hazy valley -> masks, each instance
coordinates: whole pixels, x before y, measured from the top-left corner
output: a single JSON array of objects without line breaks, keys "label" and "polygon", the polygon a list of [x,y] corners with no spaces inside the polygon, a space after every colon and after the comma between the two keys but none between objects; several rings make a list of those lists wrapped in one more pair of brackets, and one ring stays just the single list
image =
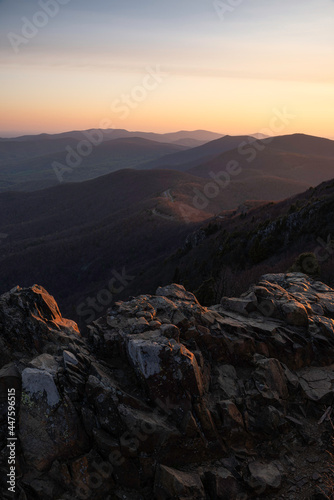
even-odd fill
[{"label": "hazy valley", "polygon": [[[217,302],[223,294],[239,293],[261,274],[263,269],[284,271],[302,249],[312,251],[317,245],[317,238],[327,239],[331,233],[331,217],[319,219],[322,207],[329,203],[332,191],[331,184],[311,190],[322,182],[333,178],[334,141],[298,134],[257,140],[249,136],[226,136],[192,147],[179,144],[183,141],[201,141],[215,134],[207,132],[182,132],[165,136],[128,137],[125,131],[108,131],[110,135],[121,135],[95,146],[81,165],[64,172],[60,183],[51,165],[65,157],[68,144],[74,151],[84,135],[72,132],[50,136],[26,137],[0,141],[2,192],[0,196],[1,224],[0,231],[3,235],[0,249],[1,291],[5,292],[17,284],[27,286],[38,283],[54,294],[67,315],[83,323],[104,310],[115,300],[144,292],[152,292],[156,287],[176,280],[195,292],[205,282],[213,279]],[[115,274],[122,276],[122,272],[130,278],[114,287],[117,292],[109,291],[108,284]],[[98,301],[92,308],[86,301],[106,289],[107,293],[103,305]],[[220,275],[228,267],[229,278],[222,287]],[[306,203],[314,209],[307,217],[301,209]],[[263,234],[263,227],[274,225],[273,234]],[[41,190],[42,185],[55,185]]]}]

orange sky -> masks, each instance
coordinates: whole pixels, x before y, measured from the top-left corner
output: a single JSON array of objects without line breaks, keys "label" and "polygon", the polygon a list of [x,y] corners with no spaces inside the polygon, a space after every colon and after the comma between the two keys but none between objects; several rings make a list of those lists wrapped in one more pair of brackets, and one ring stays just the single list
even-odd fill
[{"label": "orange sky", "polygon": [[296,1],[293,7],[286,0],[275,6],[258,0],[243,2],[220,18],[211,1],[195,0],[191,3],[186,0],[182,8],[172,1],[166,11],[147,0],[142,3],[142,9],[124,9],[115,2],[96,1],[93,7],[84,0],[75,0],[59,9],[58,15],[53,18],[30,39],[15,48],[13,34],[22,34],[21,15],[33,20],[37,5],[29,0],[21,4],[22,10],[12,8],[14,3],[4,0],[0,5],[0,25],[7,35],[0,51],[1,105],[0,132],[2,136],[102,127],[108,124],[110,128],[163,132],[179,130],[207,129],[225,134],[252,133],[266,129],[268,134],[276,110],[286,110],[292,117],[283,127],[281,133],[301,132],[334,138],[332,114],[334,107],[333,22],[334,2]]}]

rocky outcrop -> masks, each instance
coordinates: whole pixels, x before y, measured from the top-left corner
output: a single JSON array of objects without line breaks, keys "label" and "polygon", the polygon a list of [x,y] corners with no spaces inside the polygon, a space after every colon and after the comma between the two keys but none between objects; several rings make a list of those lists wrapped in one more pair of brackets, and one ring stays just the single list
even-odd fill
[{"label": "rocky outcrop", "polygon": [[159,288],[154,296],[144,295],[114,305],[105,316],[92,323],[82,337],[75,323],[63,319],[53,298],[42,287],[17,288],[0,297],[0,397],[1,491],[7,491],[8,390],[16,389],[16,459],[17,494],[22,499],[84,498],[101,499],[211,499],[244,500],[251,498],[287,499],[312,498],[321,482],[321,475],[328,466],[326,450],[330,443],[329,420],[334,393],[334,290],[299,273],[265,276],[240,298],[224,298],[222,303],[208,308],[201,306],[195,296],[178,284]]},{"label": "rocky outcrop", "polygon": [[62,318],[57,303],[42,287],[35,285],[29,289],[23,289],[17,287],[0,297],[0,360],[1,366],[13,360],[21,360],[22,357],[27,356],[31,358],[34,354],[51,353],[56,349],[57,339],[63,344],[77,342],[80,337],[79,331],[75,322]]}]

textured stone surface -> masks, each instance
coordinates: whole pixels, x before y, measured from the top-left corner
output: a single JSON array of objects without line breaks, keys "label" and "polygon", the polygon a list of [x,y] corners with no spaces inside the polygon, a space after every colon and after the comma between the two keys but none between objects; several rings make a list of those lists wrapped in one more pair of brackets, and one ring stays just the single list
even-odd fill
[{"label": "textured stone surface", "polygon": [[[334,290],[299,273],[266,275],[240,298],[228,298],[209,308],[200,305],[194,295],[178,284],[159,288],[156,295],[144,295],[113,305],[106,316],[89,325],[86,335],[82,338],[75,323],[62,318],[54,299],[38,286],[28,289],[17,288],[0,297],[0,447],[0,466],[6,470],[6,392],[11,385],[17,390],[18,490],[28,500],[49,498],[136,499],[141,500],[183,498],[245,500],[249,498],[278,499],[284,489],[284,498],[306,498],[305,487],[315,492],[317,480],[313,480],[314,466],[305,459],[327,460],[325,435],[331,436],[329,419],[334,392]],[[300,453],[304,453],[305,465],[300,465]],[[317,464],[319,478],[322,471]]]},{"label": "textured stone surface", "polygon": [[22,390],[28,395],[34,395],[36,399],[39,399],[46,395],[47,403],[50,406],[55,406],[60,401],[60,397],[59,393],[52,376],[48,371],[44,370],[30,368],[26,368],[22,373]]},{"label": "textured stone surface", "polygon": [[282,476],[276,463],[267,463],[263,461],[254,461],[249,464],[249,469],[251,476],[249,482],[252,488],[257,491],[258,494],[262,494],[266,492],[271,489],[277,490],[280,488],[282,481]]},{"label": "textured stone surface", "polygon": [[180,498],[197,499],[199,500],[205,498],[204,488],[198,473],[188,473],[174,469],[161,465],[156,475],[154,492],[156,500],[166,500],[170,498]]}]

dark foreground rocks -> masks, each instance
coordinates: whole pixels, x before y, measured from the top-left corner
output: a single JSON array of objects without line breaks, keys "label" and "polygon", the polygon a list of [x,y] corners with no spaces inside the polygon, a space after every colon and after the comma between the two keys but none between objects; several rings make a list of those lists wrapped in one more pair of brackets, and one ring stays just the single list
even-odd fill
[{"label": "dark foreground rocks", "polygon": [[[330,420],[334,391],[334,290],[301,274],[267,275],[240,298],[226,298],[218,305],[208,308],[202,307],[193,295],[177,284],[158,289],[155,296],[144,295],[115,305],[106,316],[91,324],[83,338],[74,322],[63,319],[53,298],[43,288],[15,289],[0,297],[0,438],[1,498],[38,499],[200,499],[245,500],[253,498],[290,499],[321,498],[320,488],[324,488],[323,475],[329,468],[327,450],[331,443]],[[8,489],[9,458],[8,395],[15,393],[16,400],[15,443],[15,497]]]}]

